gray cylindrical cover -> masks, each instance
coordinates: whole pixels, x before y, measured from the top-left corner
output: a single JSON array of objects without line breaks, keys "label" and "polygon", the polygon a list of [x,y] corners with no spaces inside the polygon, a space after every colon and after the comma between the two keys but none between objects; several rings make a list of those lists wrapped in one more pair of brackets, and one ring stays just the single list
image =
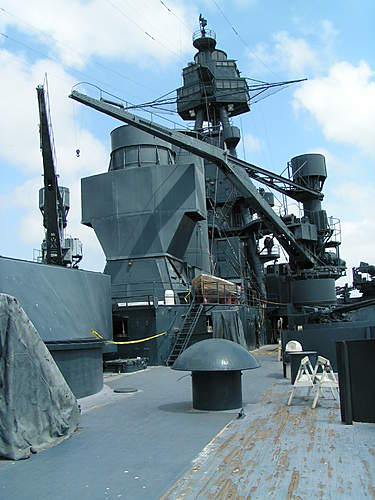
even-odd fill
[{"label": "gray cylindrical cover", "polygon": [[111,134],[111,153],[117,149],[125,147],[136,146],[155,146],[167,148],[172,152],[172,148],[171,144],[165,141],[145,132],[141,131],[130,125],[123,125],[112,130]]},{"label": "gray cylindrical cover", "polygon": [[337,302],[335,285],[335,280],[332,278],[323,278],[321,279],[316,279],[296,280],[291,283],[291,287],[292,303],[299,305],[323,305],[334,304]]},{"label": "gray cylindrical cover", "polygon": [[293,178],[295,181],[299,177],[309,177],[314,176],[326,178],[327,174],[325,158],[322,154],[314,153],[305,154],[294,157],[291,159],[291,163]]},{"label": "gray cylindrical cover", "polygon": [[236,371],[208,372],[197,371],[192,373],[193,408],[200,410],[217,411],[228,410],[242,407],[242,393],[241,372],[237,370]]},{"label": "gray cylindrical cover", "polygon": [[174,370],[191,371],[216,371],[245,370],[258,368],[259,364],[255,357],[251,354],[243,347],[236,343],[225,339],[207,339],[194,344],[184,351],[177,359],[172,367]]}]

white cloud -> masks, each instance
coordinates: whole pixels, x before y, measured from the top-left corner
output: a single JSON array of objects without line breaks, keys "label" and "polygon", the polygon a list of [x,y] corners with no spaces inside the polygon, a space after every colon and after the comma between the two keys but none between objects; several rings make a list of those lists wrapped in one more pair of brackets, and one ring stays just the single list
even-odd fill
[{"label": "white cloud", "polygon": [[39,248],[42,241],[44,237],[44,232],[42,224],[42,216],[37,217],[34,210],[29,212],[25,212],[25,214],[21,219],[18,228],[20,235],[22,241],[27,244],[32,245],[32,248]]},{"label": "white cloud", "polygon": [[352,282],[351,268],[358,266],[360,261],[374,262],[375,234],[373,230],[374,223],[372,215],[375,211],[375,187],[370,183],[365,184],[358,181],[355,177],[358,167],[354,161],[352,165],[351,179],[341,170],[347,166],[342,158],[337,157],[324,151],[320,151],[326,156],[328,175],[328,182],[331,181],[329,189],[324,189],[325,195],[322,208],[326,210],[328,215],[341,220],[341,239],[340,256],[347,262],[347,277],[341,279],[339,283]]},{"label": "white cloud", "polygon": [[262,147],[262,143],[260,139],[250,133],[246,133],[243,139],[246,152],[250,153],[254,153],[260,151]]},{"label": "white cloud", "polygon": [[319,29],[319,33],[322,40],[325,44],[326,46],[330,46],[333,42],[335,38],[339,35],[339,31],[335,28],[333,24],[330,20],[325,19],[321,21],[321,29]]},{"label": "white cloud", "polygon": [[310,71],[317,71],[320,66],[320,60],[317,53],[308,43],[305,39],[293,37],[287,31],[280,31],[273,36],[274,43],[272,47],[264,43],[258,43],[253,50],[248,52],[249,58],[252,64],[251,74],[261,74],[265,72],[265,68],[273,72],[285,72],[293,78],[297,78],[303,76]]},{"label": "white cloud", "polygon": [[182,52],[191,51],[191,36],[184,23],[190,25],[189,21],[196,18],[195,8],[186,6],[182,1],[169,0],[168,5],[176,16],[167,11],[160,2],[151,2],[144,0],[133,2],[114,0],[90,0],[86,1],[72,0],[36,0],[29,2],[15,2],[11,0],[3,0],[2,5],[3,11],[2,23],[14,27],[35,37],[55,53],[59,55],[65,64],[81,67],[93,56],[119,58],[143,65],[147,62],[153,65],[155,61],[163,63],[176,58]]},{"label": "white cloud", "polygon": [[[2,169],[1,176],[7,176],[11,168],[23,173],[25,181],[10,192],[1,192],[0,201],[1,206],[18,213],[22,210],[22,215],[16,221],[6,236],[17,245],[26,244],[38,249],[43,238],[42,216],[38,207],[38,192],[43,183],[42,174],[43,170],[41,153],[39,149],[39,136],[38,127],[39,121],[36,86],[43,81],[45,70],[49,75],[49,80],[51,111],[58,160],[57,169],[60,185],[69,187],[71,191],[71,209],[68,219],[68,233],[74,237],[78,237],[84,242],[85,266],[94,269],[102,269],[104,261],[93,231],[81,225],[80,177],[105,171],[108,165],[109,153],[104,145],[87,130],[78,125],[80,113],[84,113],[84,108],[80,108],[67,97],[73,82],[72,78],[57,64],[50,61],[39,61],[33,65],[28,64],[24,59],[11,54],[4,50],[0,50],[0,64],[2,68],[2,77],[0,81],[0,91],[6,99],[0,99],[0,114],[6,117],[6,126],[0,127],[0,160],[9,165],[8,169]],[[77,159],[75,152],[78,143],[82,155]]]},{"label": "white cloud", "polygon": [[375,87],[374,72],[366,62],[362,61],[356,66],[344,61],[335,64],[331,67],[327,76],[316,78],[306,82],[294,92],[294,105],[297,110],[302,109],[308,111],[317,121],[322,128],[323,132],[327,139],[356,146],[364,153],[375,156],[375,143],[374,139],[375,121]]},{"label": "white cloud", "polygon": [[278,32],[274,37],[275,42],[274,52],[274,56],[280,66],[286,68],[290,74],[299,76],[304,74],[309,70],[316,70],[319,66],[320,62],[317,54],[303,38],[296,38],[289,35],[286,31]]},{"label": "white cloud", "polygon": [[58,172],[66,181],[80,173],[97,171],[105,166],[107,161],[107,156],[104,146],[86,130],[77,130],[83,154],[79,160],[75,157],[76,143],[75,131],[78,126],[73,110],[74,103],[67,98],[74,81],[58,64],[47,60],[42,60],[30,66],[27,61],[4,50],[0,50],[0,64],[2,71],[0,82],[0,94],[8,97],[0,100],[0,115],[6,117],[6,126],[0,127],[0,156],[11,164],[31,174],[42,173],[42,161],[39,146],[39,133],[38,129],[39,119],[36,86],[42,82],[46,71],[49,76],[51,110],[58,160]]},{"label": "white cloud", "polygon": [[[325,19],[315,26],[311,26],[303,31],[303,37],[299,36],[295,36],[286,31],[280,31],[274,34],[272,44],[258,43],[253,50],[249,51],[248,55],[252,65],[251,70],[253,74],[263,74],[267,68],[269,77],[269,71],[276,73],[287,73],[290,77],[295,78],[317,73],[327,68],[333,59],[333,44],[338,32],[331,21]],[[297,28],[301,25],[306,26],[306,23],[299,19],[295,19],[295,23]]]},{"label": "white cloud", "polygon": [[[20,40],[20,33],[31,38],[22,39],[28,45],[39,49],[38,44],[42,45],[41,51],[61,60],[61,64],[50,59],[40,60],[31,65],[23,56],[17,56],[0,47],[0,63],[2,70],[0,90],[6,98],[0,99],[0,115],[6,117],[6,126],[0,127],[0,159],[6,166],[1,175],[7,176],[11,168],[17,169],[25,181],[10,192],[0,192],[0,203],[9,213],[13,209],[14,222],[7,236],[19,250],[23,246],[39,247],[43,236],[42,217],[38,208],[38,191],[42,184],[42,160],[39,148],[39,120],[35,86],[43,82],[44,72],[48,73],[52,117],[57,155],[57,171],[60,175],[59,183],[71,189],[71,208],[68,218],[67,233],[82,240],[84,247],[84,266],[93,269],[103,269],[104,257],[93,230],[81,225],[80,177],[106,171],[109,158],[108,149],[82,125],[82,117],[90,112],[67,97],[75,80],[64,70],[63,66],[82,68],[93,56],[137,63],[140,67],[151,63],[155,67],[175,59],[184,52],[191,51],[191,38],[190,21],[197,18],[195,9],[178,0],[168,0],[167,5],[174,12],[169,12],[161,3],[142,0],[126,5],[127,0],[90,0],[86,1],[70,0],[56,0],[53,5],[45,0],[36,0],[32,2],[16,2],[4,0],[0,17],[2,30]],[[79,159],[74,152],[78,147],[81,152]],[[9,28],[16,28],[19,33],[9,32]]]},{"label": "white cloud", "polygon": [[369,231],[373,224],[369,217],[365,218],[365,219],[353,222],[354,221],[344,221],[341,223],[342,235],[342,243],[340,251],[341,257],[347,262],[347,273],[350,277],[349,281],[351,281],[351,269],[354,267],[358,267],[361,261],[367,262],[371,264],[375,263],[374,251],[375,239]]}]

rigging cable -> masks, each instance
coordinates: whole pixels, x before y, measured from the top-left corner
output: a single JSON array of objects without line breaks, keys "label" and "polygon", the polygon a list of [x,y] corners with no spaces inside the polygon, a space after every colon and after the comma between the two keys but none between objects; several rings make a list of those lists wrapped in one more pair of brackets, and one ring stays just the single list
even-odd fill
[{"label": "rigging cable", "polygon": [[[45,31],[39,28],[20,17],[1,7],[0,6],[0,10],[9,16],[12,17],[26,26],[46,37],[54,42],[54,44],[59,45],[68,49],[73,53],[77,55],[82,58],[84,58],[84,54],[83,54],[68,44],[62,42],[52,35]],[[96,61],[92,61],[92,64],[106,71],[108,71],[118,76],[123,79],[132,83],[135,85],[140,86],[150,91],[154,91],[152,88],[145,85],[141,82],[137,81],[110,67]],[[52,57],[44,53],[40,52],[43,56],[61,63],[61,60]],[[64,64],[68,67],[76,71],[74,67],[70,65]],[[27,46],[31,50],[38,51]],[[23,42],[17,42],[21,44]]]},{"label": "rigging cable", "polygon": [[180,59],[182,59],[182,58],[178,53],[171,49],[159,40],[149,33],[143,29],[143,27],[131,18],[118,6],[111,0],[107,0],[105,1],[109,4],[116,10],[125,18],[130,22],[136,26],[140,31],[152,40],[160,45],[165,49],[172,53]]},{"label": "rigging cable", "polygon": [[252,50],[248,44],[242,37],[236,28],[234,27],[222,8],[220,7],[216,1],[217,0],[212,0],[212,1],[215,5],[225,20],[231,28],[232,30],[235,34],[245,46],[254,57],[260,61],[263,66],[275,76],[279,77],[257,54]]},{"label": "rigging cable", "polygon": [[[38,49],[33,48],[33,47],[10,36],[4,33],[0,32],[0,36],[1,36],[10,41],[23,47],[32,52],[42,56],[46,59],[54,61],[59,64],[62,62],[56,57],[50,55]],[[91,79],[96,82],[103,86],[111,88],[115,88],[110,84],[106,82],[101,81],[92,76],[75,68],[70,65],[64,65],[67,67],[74,73],[81,75],[86,78]],[[67,81],[58,76],[54,73],[50,71],[49,74],[54,74],[55,78],[65,82]],[[32,67],[32,63],[26,62],[29,67]]]},{"label": "rigging cable", "polygon": [[211,264],[212,269],[213,267],[213,259],[212,254],[213,256],[212,250],[213,252],[214,232],[215,225],[216,211],[216,202],[217,196],[218,176],[218,167],[216,164],[216,170],[215,189],[214,195],[213,214],[212,228],[211,237],[211,248],[210,253],[212,261]]},{"label": "rigging cable", "polygon": [[191,29],[180,16],[179,16],[169,7],[168,7],[164,1],[160,0],[160,4],[171,14],[179,20],[182,25],[184,25],[187,30],[191,33]]},{"label": "rigging cable", "polygon": [[[99,90],[101,99],[103,93],[109,96],[119,100],[121,103],[125,103],[125,105],[131,104],[131,107],[122,106],[124,110],[133,109],[137,106],[131,103],[120,97],[116,95],[104,90],[99,87],[88,82],[79,82],[72,86],[72,90],[78,86],[85,84],[93,87]],[[151,122],[152,120],[152,116],[155,116],[174,125],[174,127],[183,128],[191,133],[192,130],[188,127],[181,123],[178,123],[172,120],[153,112],[146,109],[144,110],[151,115]]]}]

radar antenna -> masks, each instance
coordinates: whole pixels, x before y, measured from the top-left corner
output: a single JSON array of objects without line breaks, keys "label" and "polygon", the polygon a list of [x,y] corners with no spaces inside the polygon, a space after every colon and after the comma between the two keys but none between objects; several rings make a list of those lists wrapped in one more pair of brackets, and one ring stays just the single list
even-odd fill
[{"label": "radar antenna", "polygon": [[199,18],[200,30],[203,38],[204,37],[206,36],[206,32],[205,28],[207,25],[207,20],[200,14]]}]

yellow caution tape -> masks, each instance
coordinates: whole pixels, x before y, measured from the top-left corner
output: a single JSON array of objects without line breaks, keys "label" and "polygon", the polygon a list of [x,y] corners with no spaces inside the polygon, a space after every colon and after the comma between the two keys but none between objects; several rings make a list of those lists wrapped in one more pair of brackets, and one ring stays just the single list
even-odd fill
[{"label": "yellow caution tape", "polygon": [[93,329],[92,330],[91,328],[90,333],[94,335],[98,338],[109,344],[122,345],[139,343],[148,341],[161,336],[166,335],[167,331],[162,332],[152,336],[146,338],[128,341],[122,341],[118,342],[118,341],[105,340],[103,336],[100,333]]},{"label": "yellow caution tape", "polygon": [[187,294],[183,297],[186,303],[188,302],[187,298],[188,298],[191,293],[191,292],[190,288],[187,288]]},{"label": "yellow caution tape", "polygon": [[92,329],[91,328],[90,333],[94,335],[99,339],[103,340],[104,339],[101,334],[99,334],[96,330]]}]

